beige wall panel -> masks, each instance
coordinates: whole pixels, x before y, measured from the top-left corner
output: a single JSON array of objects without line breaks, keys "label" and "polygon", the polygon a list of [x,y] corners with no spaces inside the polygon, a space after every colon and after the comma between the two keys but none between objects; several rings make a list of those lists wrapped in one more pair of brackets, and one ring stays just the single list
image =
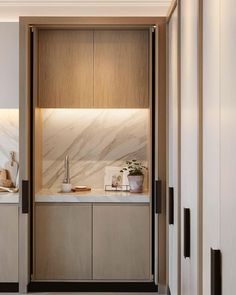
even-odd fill
[{"label": "beige wall panel", "polygon": [[94,227],[93,240],[93,279],[114,280],[150,280],[150,228],[149,205],[111,205],[113,204],[101,205],[95,204],[94,208],[93,229]]},{"label": "beige wall panel", "polygon": [[74,280],[91,279],[92,273],[91,265],[92,249],[92,205],[82,204],[37,204],[35,210],[35,278],[41,280]]},{"label": "beige wall panel", "polygon": [[93,107],[93,31],[69,30],[39,30],[39,84],[38,83],[39,90],[38,103],[39,107],[57,107],[61,108],[78,107]]},{"label": "beige wall panel", "polygon": [[94,34],[94,99],[95,107],[124,108],[147,108],[149,104],[149,72],[148,68],[149,62],[149,30],[117,30],[113,31],[107,30],[97,30]]}]

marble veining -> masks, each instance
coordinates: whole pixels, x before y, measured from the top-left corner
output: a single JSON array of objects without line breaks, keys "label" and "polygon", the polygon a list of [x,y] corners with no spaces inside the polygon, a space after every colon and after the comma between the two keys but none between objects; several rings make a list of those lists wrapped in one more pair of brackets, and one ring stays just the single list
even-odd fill
[{"label": "marble veining", "polygon": [[42,109],[43,123],[43,188],[59,188],[62,181],[64,173],[63,162],[66,154],[70,155],[70,163],[71,181],[73,185],[86,185],[95,188],[103,188],[104,182],[104,172],[106,166],[122,166],[125,160],[135,158],[147,162],[148,158],[149,111],[146,109]]},{"label": "marble veining", "polygon": [[5,163],[9,160],[9,155],[10,151],[14,151],[16,154],[16,160],[18,160],[19,156],[19,113],[18,109],[0,109],[0,167],[4,167]]}]

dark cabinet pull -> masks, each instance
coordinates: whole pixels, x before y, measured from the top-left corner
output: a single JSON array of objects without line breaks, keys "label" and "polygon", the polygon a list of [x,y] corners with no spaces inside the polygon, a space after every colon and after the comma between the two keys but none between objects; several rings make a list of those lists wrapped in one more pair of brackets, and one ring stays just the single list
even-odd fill
[{"label": "dark cabinet pull", "polygon": [[190,209],[188,208],[184,208],[184,257],[186,258],[190,258],[190,241],[191,237],[190,230]]},{"label": "dark cabinet pull", "polygon": [[22,180],[22,213],[25,214],[29,213],[29,181],[27,180]]},{"label": "dark cabinet pull", "polygon": [[173,187],[169,187],[169,225],[173,225],[174,223],[174,189]]},{"label": "dark cabinet pull", "polygon": [[161,180],[157,180],[156,182],[155,180],[155,210],[156,208],[155,213],[159,214],[161,213],[162,201],[162,185]]},{"label": "dark cabinet pull", "polygon": [[221,295],[222,293],[222,283],[221,266],[221,251],[219,250],[215,250],[211,248],[211,295]]}]

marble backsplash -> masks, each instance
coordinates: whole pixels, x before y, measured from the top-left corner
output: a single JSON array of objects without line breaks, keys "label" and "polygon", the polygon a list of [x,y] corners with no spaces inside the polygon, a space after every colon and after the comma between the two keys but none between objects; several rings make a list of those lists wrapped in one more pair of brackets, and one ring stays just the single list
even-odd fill
[{"label": "marble backsplash", "polygon": [[70,174],[72,185],[86,185],[95,188],[103,188],[104,182],[104,174],[106,166],[123,166],[125,160],[133,159],[133,158],[147,162],[148,158],[149,118],[149,111],[146,109],[42,109],[43,123],[43,188],[59,188],[64,176],[64,158],[68,154],[70,158]]},{"label": "marble backsplash", "polygon": [[13,151],[16,153],[16,160],[20,159],[19,158],[19,113],[18,109],[0,109],[0,167],[4,167],[5,163],[8,161],[10,152]]}]

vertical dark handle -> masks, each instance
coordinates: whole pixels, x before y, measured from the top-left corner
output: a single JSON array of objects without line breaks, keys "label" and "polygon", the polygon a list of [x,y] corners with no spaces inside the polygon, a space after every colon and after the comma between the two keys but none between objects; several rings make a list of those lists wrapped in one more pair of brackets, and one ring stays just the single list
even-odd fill
[{"label": "vertical dark handle", "polygon": [[156,182],[155,180],[155,204],[156,202],[155,207],[155,213],[159,214],[161,213],[162,201],[162,185],[161,180],[157,180]]},{"label": "vertical dark handle", "polygon": [[25,214],[29,213],[29,181],[27,180],[22,180],[22,213]]},{"label": "vertical dark handle", "polygon": [[169,187],[169,225],[173,225],[174,223],[174,189],[173,187]]},{"label": "vertical dark handle", "polygon": [[184,257],[186,258],[190,258],[190,240],[191,236],[190,231],[190,209],[188,208],[184,208]]},{"label": "vertical dark handle", "polygon": [[221,267],[221,254],[220,250],[213,250],[211,247],[211,295],[221,295],[222,293],[222,284]]}]

